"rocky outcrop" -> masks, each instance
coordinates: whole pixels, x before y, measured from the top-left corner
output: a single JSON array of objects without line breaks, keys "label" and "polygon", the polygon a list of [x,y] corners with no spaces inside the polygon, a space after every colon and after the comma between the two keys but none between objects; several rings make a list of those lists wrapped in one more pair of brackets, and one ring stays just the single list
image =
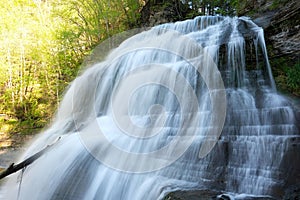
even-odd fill
[{"label": "rocky outcrop", "polygon": [[[265,38],[268,50],[268,54],[275,79],[278,89],[289,95],[300,97],[300,88],[289,88],[287,74],[287,67],[292,68],[297,64],[300,65],[300,0],[240,0],[237,12],[239,16],[248,16],[253,19],[253,21],[264,29]],[[180,21],[197,16],[199,14],[188,7],[179,0],[148,0],[141,12],[141,16],[140,20],[141,26],[149,27],[164,23]],[[296,102],[297,110],[300,110],[300,101]],[[294,69],[291,74],[292,74],[299,69]]]},{"label": "rocky outcrop", "polygon": [[[270,59],[285,56],[293,65],[300,57],[300,0],[241,0],[239,3],[238,16],[249,16],[260,26],[264,28],[266,41],[268,45],[268,50]],[[179,21],[194,17],[198,14],[179,0],[148,0],[141,12],[140,24],[145,27],[149,27],[165,23]]]},{"label": "rocky outcrop", "polygon": [[274,17],[271,21],[271,26],[266,29],[266,33],[270,35],[269,39],[273,46],[276,51],[276,55],[285,55],[290,54],[295,58],[299,57],[300,51],[300,1],[294,1],[287,6],[283,8],[278,12],[274,16]]},{"label": "rocky outcrop", "polygon": [[[255,23],[264,28],[264,32],[268,51],[269,58],[278,90],[290,96],[300,97],[300,81],[299,77],[300,73],[300,0],[242,0],[238,11],[238,15],[249,16],[253,19]],[[296,102],[298,108],[300,104]]]},{"label": "rocky outcrop", "polygon": [[161,24],[171,22],[180,21],[184,20],[188,18],[191,18],[197,15],[194,11],[189,8],[186,4],[184,4],[179,0],[148,0],[147,2],[141,11],[141,15],[140,24],[145,27],[150,27]]},{"label": "rocky outcrop", "polygon": [[244,12],[241,11],[240,15],[250,15],[254,20],[257,24],[263,27],[265,31],[266,42],[272,46],[269,48],[271,60],[274,57],[287,56],[291,59],[299,59],[300,53],[300,1],[296,0],[288,1],[281,3],[275,3],[278,1],[257,0],[252,8],[254,10],[249,10],[245,8]]}]

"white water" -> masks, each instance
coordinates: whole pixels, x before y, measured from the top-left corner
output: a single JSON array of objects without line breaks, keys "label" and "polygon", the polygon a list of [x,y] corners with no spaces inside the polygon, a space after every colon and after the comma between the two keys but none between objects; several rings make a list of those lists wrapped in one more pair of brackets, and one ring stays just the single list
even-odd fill
[{"label": "white water", "polygon": [[[109,54],[106,60],[89,68],[73,82],[66,94],[52,126],[38,137],[24,156],[24,159],[50,144],[55,143],[49,151],[24,170],[23,174],[19,173],[12,175],[2,189],[5,199],[140,199],[162,199],[168,192],[176,190],[208,189],[232,194],[253,195],[267,195],[279,198],[273,189],[282,190],[284,183],[281,165],[290,145],[290,140],[299,133],[292,108],[286,99],[276,94],[276,90],[268,60],[262,29],[246,18],[199,17],[192,20],[159,26],[128,39]],[[255,46],[256,62],[257,68],[249,72],[246,60],[246,38]],[[219,130],[223,130],[219,141],[215,144]],[[213,68],[214,62],[221,72]],[[222,92],[224,82],[226,90]],[[224,127],[222,122],[226,116]]]}]

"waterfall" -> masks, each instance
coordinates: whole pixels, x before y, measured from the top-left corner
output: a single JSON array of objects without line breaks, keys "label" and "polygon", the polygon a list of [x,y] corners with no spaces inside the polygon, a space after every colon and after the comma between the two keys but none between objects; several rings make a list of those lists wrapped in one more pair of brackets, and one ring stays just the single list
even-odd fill
[{"label": "waterfall", "polygon": [[169,192],[179,190],[211,190],[229,194],[234,197],[239,195],[264,197],[282,198],[287,188],[293,184],[293,177],[299,176],[299,153],[300,147],[292,143],[300,137],[296,118],[291,101],[277,93],[268,57],[262,29],[246,17],[217,17],[203,16],[190,20],[157,26],[128,38],[110,52],[104,60],[89,67],[74,80],[66,92],[54,121],[49,128],[39,135],[20,160],[25,159],[51,144],[48,151],[22,171],[10,176],[2,187],[5,199],[103,199],[107,200],[126,199],[163,199]]}]

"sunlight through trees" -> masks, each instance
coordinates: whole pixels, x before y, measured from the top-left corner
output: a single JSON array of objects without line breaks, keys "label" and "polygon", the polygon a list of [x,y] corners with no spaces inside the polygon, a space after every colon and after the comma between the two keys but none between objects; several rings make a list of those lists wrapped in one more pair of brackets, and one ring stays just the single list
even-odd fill
[{"label": "sunlight through trees", "polygon": [[[102,0],[87,0],[83,1],[77,0],[4,0],[0,9],[0,115],[0,123],[14,123],[14,127],[22,128],[22,131],[26,132],[25,128],[41,128],[48,122],[59,103],[61,95],[65,88],[76,76],[84,57],[89,54],[98,43],[114,34],[128,29],[134,25],[139,16],[139,10],[141,5],[138,0],[112,0],[108,1]],[[10,132],[20,131],[17,129]]]}]

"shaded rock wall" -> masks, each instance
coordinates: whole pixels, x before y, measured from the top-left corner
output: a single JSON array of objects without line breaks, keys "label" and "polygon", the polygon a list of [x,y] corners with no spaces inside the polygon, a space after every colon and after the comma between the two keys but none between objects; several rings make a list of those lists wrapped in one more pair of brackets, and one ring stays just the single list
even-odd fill
[{"label": "shaded rock wall", "polygon": [[179,0],[148,0],[145,5],[141,11],[141,17],[140,22],[141,26],[148,27],[150,27],[161,24],[171,22],[181,21],[186,19],[195,17],[197,14],[192,10],[185,4],[184,4]]},{"label": "shaded rock wall", "polygon": [[[300,55],[300,0],[243,0],[239,2],[239,7],[237,11],[239,16],[249,16],[260,26],[264,28],[266,41],[269,46],[269,55],[271,59],[276,57],[289,56],[289,59],[299,59]],[[148,0],[142,10],[140,21],[141,26],[153,26],[169,22],[179,21],[194,17],[198,14],[189,8],[186,4],[182,4],[181,0]]]},{"label": "shaded rock wall", "polygon": [[[300,78],[299,80],[300,72],[300,0],[247,0],[242,2],[238,12],[239,16],[243,15],[250,16],[259,26],[263,27],[270,61],[276,83],[279,90],[288,95],[299,97],[300,95]],[[299,111],[300,105],[298,100],[297,106]]]},{"label": "shaded rock wall", "polygon": [[[264,28],[264,33],[271,65],[278,89],[290,96],[295,100],[295,103],[297,115],[300,119],[300,102],[298,98],[300,95],[300,88],[296,89],[291,89],[288,85],[287,68],[293,68],[296,64],[300,65],[300,0],[241,0],[237,10],[238,16],[249,16],[255,23]],[[192,10],[186,5],[182,4],[181,0],[148,0],[143,8],[141,12],[140,25],[141,26],[147,27],[165,23],[179,21],[195,17],[199,14]],[[248,64],[255,61],[252,55],[246,55],[250,61],[247,61]],[[299,69],[297,69],[292,72],[295,72]]]},{"label": "shaded rock wall", "polygon": [[252,6],[246,6],[239,11],[239,15],[247,15],[252,17],[256,23],[264,28],[265,32],[265,37],[268,45],[269,44],[273,47],[268,49],[270,53],[270,58],[284,56],[289,56],[293,59],[299,59],[300,51],[300,0],[283,1],[275,0],[276,1],[264,0],[254,0]]}]

